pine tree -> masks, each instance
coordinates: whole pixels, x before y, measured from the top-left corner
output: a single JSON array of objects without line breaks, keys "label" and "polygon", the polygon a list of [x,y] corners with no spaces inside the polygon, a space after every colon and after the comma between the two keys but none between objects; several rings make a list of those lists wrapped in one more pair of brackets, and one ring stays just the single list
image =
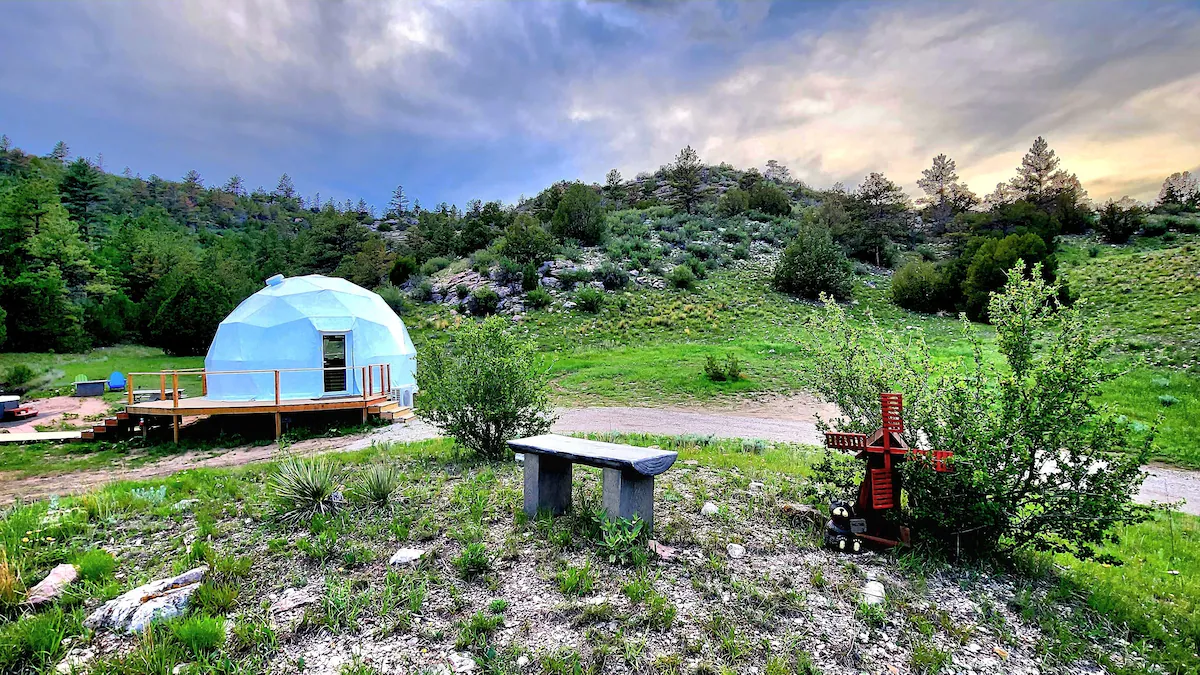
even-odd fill
[{"label": "pine tree", "polygon": [[243,196],[245,192],[243,179],[237,174],[231,176],[222,188],[226,192],[235,196]]},{"label": "pine tree", "polygon": [[198,189],[203,187],[203,180],[200,174],[197,170],[193,169],[186,173],[183,180],[186,185]]},{"label": "pine tree", "polygon": [[904,235],[908,225],[908,198],[900,187],[880,173],[874,171],[866,177],[854,195],[851,204],[851,219],[857,227],[849,233],[853,252],[860,256],[869,256],[877,266],[885,263],[884,252],[892,241]]},{"label": "pine tree", "polygon": [[784,165],[776,160],[772,159],[767,162],[764,173],[764,177],[779,184],[783,184],[791,182],[790,170]]},{"label": "pine tree", "polygon": [[673,164],[667,168],[667,181],[671,188],[676,203],[688,213],[692,213],[701,196],[701,179],[702,165],[696,151],[688,145],[678,153]]},{"label": "pine tree", "polygon": [[86,159],[81,157],[70,163],[59,186],[62,202],[72,219],[78,224],[80,231],[85,239],[89,237],[92,225],[99,217],[93,210],[103,201],[103,175]]},{"label": "pine tree", "polygon": [[924,191],[926,196],[919,199],[918,203],[927,207],[926,215],[934,224],[935,231],[940,233],[951,218],[958,213],[968,210],[979,202],[978,197],[959,181],[955,161],[944,154],[940,154],[933,158],[932,167],[922,171],[922,178],[917,181],[917,185]]},{"label": "pine tree", "polygon": [[1189,205],[1195,205],[1196,201],[1200,200],[1200,184],[1194,176],[1188,171],[1174,173],[1167,177],[1161,187],[1157,202],[1160,206],[1169,204],[1182,206]]},{"label": "pine tree", "polygon": [[397,185],[389,202],[389,208],[397,217],[401,217],[406,214],[409,202],[402,185]]},{"label": "pine tree", "polygon": [[284,173],[280,178],[274,193],[276,197],[289,200],[294,198],[296,191],[292,180],[288,174]]},{"label": "pine tree", "polygon": [[0,153],[8,153],[11,149],[11,141],[9,137],[5,134],[0,136]]},{"label": "pine tree", "polygon": [[615,168],[609,171],[606,176],[606,181],[603,190],[607,198],[614,202],[620,202],[624,200],[626,194],[621,173]]},{"label": "pine tree", "polygon": [[1017,176],[1010,181],[1010,185],[1016,198],[1025,200],[1043,207],[1050,206],[1063,195],[1067,194],[1076,204],[1086,196],[1077,177],[1059,168],[1060,160],[1040,135],[1023,158],[1021,164],[1017,169]]},{"label": "pine tree", "polygon": [[69,158],[69,148],[65,142],[60,141],[56,143],[49,156],[50,159],[63,163]]}]

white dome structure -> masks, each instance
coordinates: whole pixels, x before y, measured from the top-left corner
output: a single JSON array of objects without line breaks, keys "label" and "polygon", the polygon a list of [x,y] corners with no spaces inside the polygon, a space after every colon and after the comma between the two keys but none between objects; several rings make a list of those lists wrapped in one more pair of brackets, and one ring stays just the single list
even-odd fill
[{"label": "white dome structure", "polygon": [[[208,399],[231,401],[273,401],[276,394],[275,370],[279,371],[280,399],[291,399],[362,395],[364,388],[375,393],[402,388],[415,392],[415,350],[404,323],[379,295],[340,278],[311,275],[287,278],[279,274],[266,280],[266,286],[246,299],[220,324],[205,359]],[[368,370],[369,381],[363,379],[363,366],[376,366]],[[264,372],[222,374],[222,371],[268,371]],[[390,369],[390,383],[382,381]]]}]

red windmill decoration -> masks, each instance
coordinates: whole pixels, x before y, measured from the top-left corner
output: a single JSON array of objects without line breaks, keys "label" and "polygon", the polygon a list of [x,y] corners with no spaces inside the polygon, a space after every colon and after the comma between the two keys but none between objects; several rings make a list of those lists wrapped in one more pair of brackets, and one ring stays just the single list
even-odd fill
[{"label": "red windmill decoration", "polygon": [[[861,539],[878,546],[889,547],[909,542],[908,528],[900,526],[895,518],[887,518],[887,512],[899,506],[902,486],[900,476],[896,469],[911,453],[931,457],[934,470],[941,472],[953,471],[945,461],[954,453],[940,450],[927,451],[909,447],[902,437],[904,429],[902,396],[898,393],[882,393],[881,398],[882,427],[872,434],[828,432],[825,436],[827,448],[856,452],[854,456],[867,462],[866,470],[847,528],[837,521],[838,509],[834,507],[835,517],[830,522],[826,541],[838,542],[846,537]],[[838,548],[848,548],[845,544],[839,543]],[[859,550],[856,544],[851,550]]]}]

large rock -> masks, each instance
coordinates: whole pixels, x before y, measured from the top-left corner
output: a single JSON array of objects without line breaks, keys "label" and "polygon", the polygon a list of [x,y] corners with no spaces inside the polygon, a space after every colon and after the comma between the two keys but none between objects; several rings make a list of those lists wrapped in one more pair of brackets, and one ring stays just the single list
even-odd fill
[{"label": "large rock", "polygon": [[103,605],[85,620],[84,626],[94,629],[104,628],[132,633],[141,632],[155,620],[165,620],[182,614],[186,609],[192,595],[199,586],[208,570],[208,566],[200,566],[175,577],[154,581],[131,590]]},{"label": "large rock", "polygon": [[319,597],[311,590],[307,588],[296,588],[292,587],[285,590],[271,607],[271,612],[277,614],[282,614],[301,607],[312,604],[318,601]]},{"label": "large rock", "polygon": [[34,606],[53,601],[59,597],[62,593],[77,577],[77,570],[73,565],[64,563],[57,566],[40,582],[28,591],[25,601],[27,605]]}]

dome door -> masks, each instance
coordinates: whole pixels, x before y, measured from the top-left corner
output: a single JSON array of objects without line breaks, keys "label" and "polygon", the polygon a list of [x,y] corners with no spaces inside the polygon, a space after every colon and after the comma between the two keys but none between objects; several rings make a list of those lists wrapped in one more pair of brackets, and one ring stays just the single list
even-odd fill
[{"label": "dome door", "polygon": [[347,353],[346,334],[324,333],[321,337],[324,373],[323,380],[323,392],[327,395],[332,394],[347,393]]}]

